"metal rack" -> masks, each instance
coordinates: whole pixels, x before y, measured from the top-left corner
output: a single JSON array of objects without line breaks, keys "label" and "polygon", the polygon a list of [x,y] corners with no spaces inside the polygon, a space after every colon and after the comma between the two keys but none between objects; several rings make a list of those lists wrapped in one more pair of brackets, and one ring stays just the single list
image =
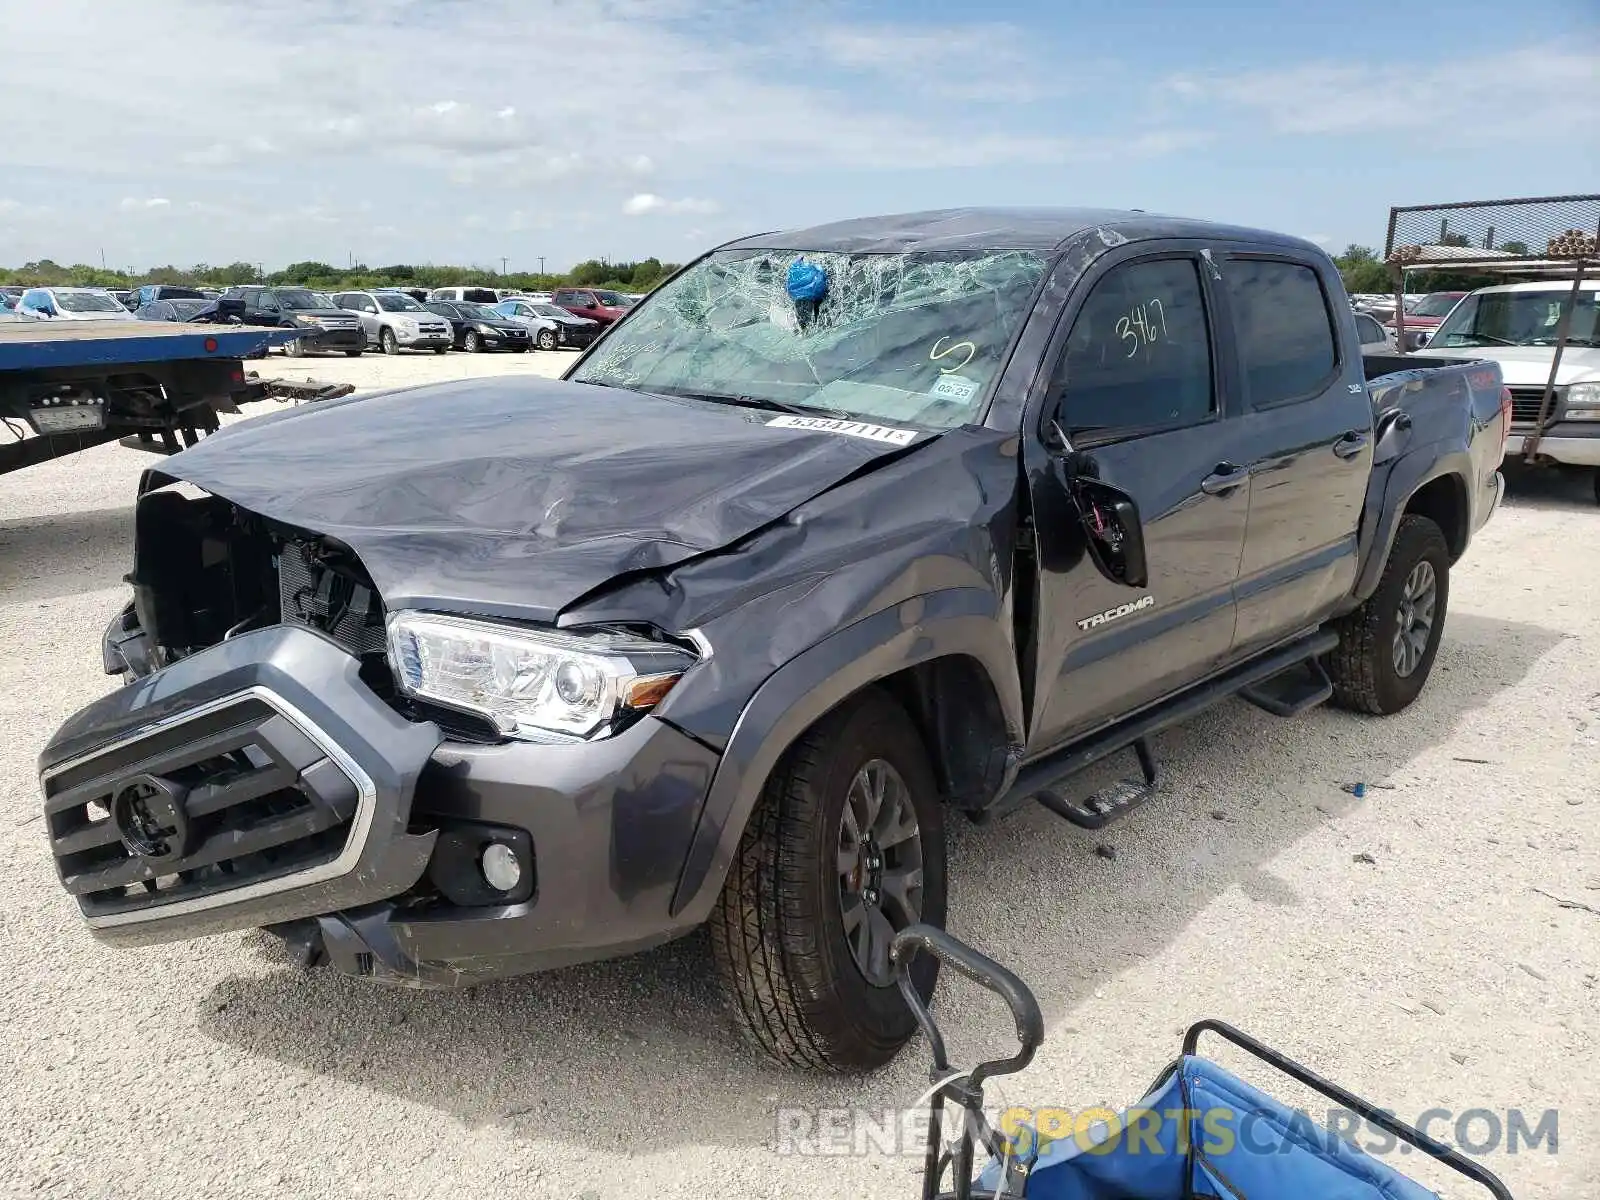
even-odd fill
[{"label": "metal rack", "polygon": [[1557,322],[1554,354],[1532,432],[1524,438],[1522,456],[1530,464],[1536,461],[1539,442],[1554,412],[1555,391],[1562,358],[1569,339],[1572,318],[1586,274],[1600,265],[1600,195],[1593,194],[1391,207],[1384,254],[1394,280],[1396,337],[1402,354],[1406,348],[1404,296],[1408,272],[1426,270],[1538,277],[1571,277],[1571,287]]}]

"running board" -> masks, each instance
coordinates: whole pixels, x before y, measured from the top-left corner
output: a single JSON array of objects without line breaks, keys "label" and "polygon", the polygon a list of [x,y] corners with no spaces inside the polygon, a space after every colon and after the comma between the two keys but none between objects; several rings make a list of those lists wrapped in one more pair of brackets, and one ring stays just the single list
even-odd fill
[{"label": "running board", "polygon": [[1320,658],[1311,658],[1287,670],[1240,690],[1239,697],[1273,715],[1286,718],[1297,716],[1330,700],[1333,695],[1333,686]]},{"label": "running board", "polygon": [[983,825],[1015,811],[1045,791],[1098,762],[1170,726],[1186,721],[1224,700],[1308,660],[1318,658],[1338,646],[1338,636],[1329,630],[1315,630],[1264,654],[1236,666],[1038,760],[1022,766],[1009,790],[994,804],[974,816],[975,822]]},{"label": "running board", "polygon": [[1119,780],[1079,801],[1071,800],[1050,789],[1039,792],[1035,798],[1040,804],[1069,822],[1086,829],[1097,830],[1126,815],[1143,804],[1155,795],[1158,783],[1158,771],[1147,741],[1141,737],[1133,743],[1143,778]]}]

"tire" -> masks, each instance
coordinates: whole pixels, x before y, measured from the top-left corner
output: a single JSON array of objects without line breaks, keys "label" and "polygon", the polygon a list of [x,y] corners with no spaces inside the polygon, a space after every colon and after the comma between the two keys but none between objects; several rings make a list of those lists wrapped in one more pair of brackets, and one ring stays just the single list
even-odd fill
[{"label": "tire", "polygon": [[379,342],[380,348],[384,354],[392,356],[399,354],[399,348],[396,336],[391,328],[385,327],[380,331]]},{"label": "tire", "polygon": [[362,357],[363,349],[358,347],[359,348],[347,348],[344,352],[347,357],[356,358]]},{"label": "tire", "polygon": [[286,351],[289,356],[299,358],[308,357],[311,353],[310,343],[308,339],[301,337],[292,340],[286,344]]},{"label": "tire", "polygon": [[537,343],[539,349],[545,351],[554,351],[558,345],[558,338],[555,330],[543,329],[538,332]]},{"label": "tire", "polygon": [[473,353],[478,353],[483,351],[483,345],[479,335],[475,332],[470,332],[465,335],[463,347],[466,352]]},{"label": "tire", "polygon": [[438,346],[433,348],[433,352],[438,355],[443,355],[451,348],[448,346]]},{"label": "tire", "polygon": [[[1324,662],[1334,687],[1334,703],[1343,708],[1376,715],[1390,715],[1412,704],[1428,679],[1439,646],[1448,606],[1450,553],[1442,531],[1432,519],[1406,514],[1402,519],[1377,588],[1362,605],[1335,624],[1341,641]],[[1424,576],[1431,576],[1432,600],[1430,612],[1417,588]],[[1402,622],[1409,622],[1410,637],[1401,645]],[[1421,634],[1415,622],[1426,617],[1426,634]]]},{"label": "tire", "polygon": [[[887,693],[875,688],[862,692],[819,721],[788,750],[766,782],[709,922],[714,960],[737,1024],[755,1046],[782,1065],[837,1071],[869,1070],[887,1064],[916,1031],[915,1021],[887,972],[873,982],[858,963],[862,929],[885,927],[873,917],[855,924],[856,938],[846,933],[846,908],[861,914],[870,889],[896,872],[907,878],[920,851],[921,889],[916,919],[942,927],[947,903],[943,812],[927,751],[906,713]],[[872,770],[883,781],[885,765],[904,785],[899,812],[909,803],[917,832],[897,845],[885,841],[872,871],[870,857],[857,858],[853,876],[840,872],[849,830],[862,823],[845,821],[854,786]],[[938,962],[925,954],[914,964],[912,978],[923,997],[932,997]],[[877,914],[896,930],[909,923],[904,905],[885,902]],[[883,887],[878,896],[894,895],[899,889]],[[885,800],[879,813],[892,812]]]}]

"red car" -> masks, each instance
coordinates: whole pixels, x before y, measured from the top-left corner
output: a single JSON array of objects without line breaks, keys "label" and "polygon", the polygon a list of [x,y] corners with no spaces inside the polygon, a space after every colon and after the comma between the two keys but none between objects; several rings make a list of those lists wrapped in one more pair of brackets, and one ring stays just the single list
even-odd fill
[{"label": "red car", "polygon": [[[1404,321],[1408,342],[1415,342],[1411,335],[1418,333],[1432,333],[1455,306],[1468,293],[1462,290],[1428,293],[1411,309],[1405,313]],[[1391,316],[1384,324],[1386,331],[1392,335],[1395,331],[1395,319]]]},{"label": "red car", "polygon": [[608,325],[623,316],[631,308],[633,301],[627,297],[611,290],[586,288],[562,288],[553,292],[552,303],[576,316],[596,321],[603,325]]}]

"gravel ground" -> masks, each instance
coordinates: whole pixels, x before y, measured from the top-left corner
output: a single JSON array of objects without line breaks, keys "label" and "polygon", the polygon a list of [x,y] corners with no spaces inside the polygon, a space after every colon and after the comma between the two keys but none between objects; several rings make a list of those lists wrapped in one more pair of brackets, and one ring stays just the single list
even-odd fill
[{"label": "gravel ground", "polygon": [[[1600,1173],[1596,1032],[1600,998],[1600,608],[1600,529],[1585,480],[1514,479],[1512,496],[1458,571],[1436,677],[1411,711],[1383,722],[1325,710],[1285,723],[1234,701],[1159,739],[1167,794],[1097,837],[1032,811],[994,828],[955,830],[951,927],[1016,970],[1039,993],[1050,1037],[1031,1070],[1003,1085],[1005,1102],[1073,1106],[1131,1103],[1177,1048],[1181,1027],[1204,1014],[1224,1017],[1403,1115],[1432,1109],[1559,1110],[1561,1149],[1488,1156],[1521,1200],[1589,1196]],[[100,629],[123,599],[135,478],[150,459],[113,445],[0,480],[0,717],[0,849],[12,868],[0,883],[0,1012],[0,1185],[14,1195],[94,1196],[912,1197],[917,1153],[819,1158],[774,1153],[777,1108],[905,1105],[926,1081],[921,1046],[875,1077],[848,1080],[802,1077],[759,1064],[723,1026],[700,938],[634,958],[448,994],[395,992],[285,965],[263,934],[120,952],[92,941],[54,879],[39,823],[34,754],[68,713],[110,689],[97,664]],[[370,386],[491,372],[553,373],[568,356],[319,359],[262,365]],[[959,1059],[1005,1042],[1008,1025],[987,998],[947,978],[940,1010]],[[1340,785],[1367,782],[1362,800]]]}]

